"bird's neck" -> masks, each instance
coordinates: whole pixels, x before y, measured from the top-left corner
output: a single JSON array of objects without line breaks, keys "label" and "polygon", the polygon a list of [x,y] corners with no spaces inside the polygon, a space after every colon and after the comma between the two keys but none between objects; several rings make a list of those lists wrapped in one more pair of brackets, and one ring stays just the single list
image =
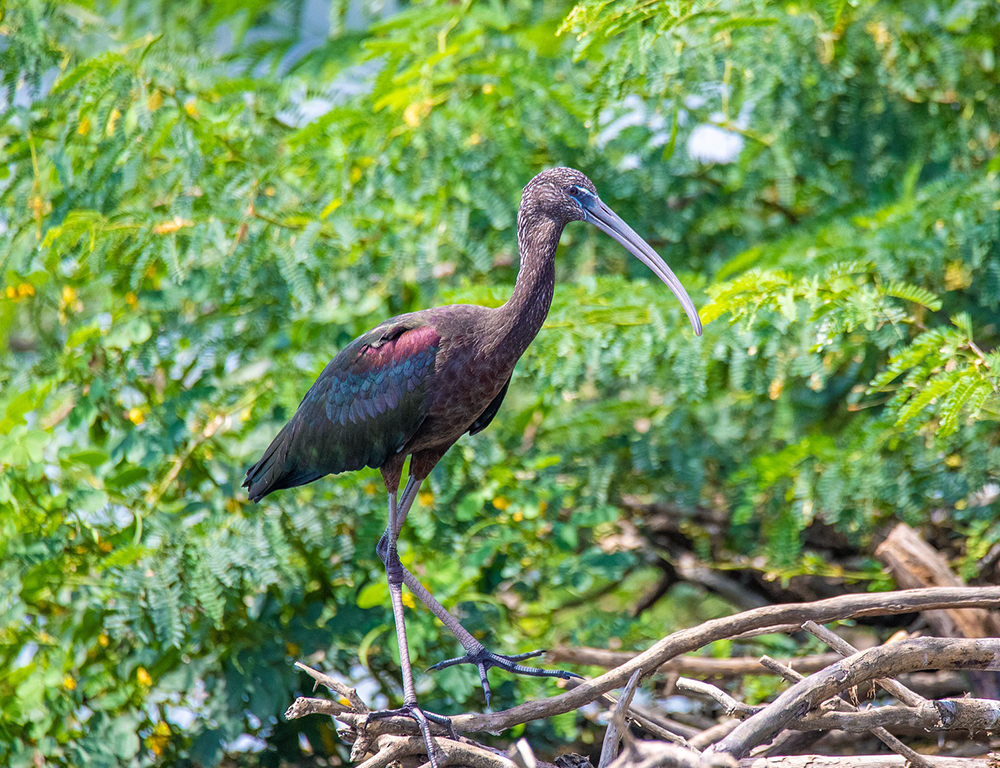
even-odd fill
[{"label": "bird's neck", "polygon": [[555,281],[554,257],[564,225],[544,215],[535,215],[521,207],[518,218],[518,241],[520,257],[520,266],[512,296],[506,303],[496,310],[493,319],[494,352],[511,356],[511,367],[517,361],[539,331],[548,313],[553,296]]}]

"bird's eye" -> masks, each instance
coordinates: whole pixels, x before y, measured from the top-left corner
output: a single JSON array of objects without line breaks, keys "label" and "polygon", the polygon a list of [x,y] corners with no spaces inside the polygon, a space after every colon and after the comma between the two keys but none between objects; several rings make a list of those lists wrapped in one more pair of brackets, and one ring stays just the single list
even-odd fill
[{"label": "bird's eye", "polygon": [[585,203],[589,201],[593,198],[593,193],[586,189],[578,185],[571,185],[566,188],[569,195],[581,208],[585,207]]}]

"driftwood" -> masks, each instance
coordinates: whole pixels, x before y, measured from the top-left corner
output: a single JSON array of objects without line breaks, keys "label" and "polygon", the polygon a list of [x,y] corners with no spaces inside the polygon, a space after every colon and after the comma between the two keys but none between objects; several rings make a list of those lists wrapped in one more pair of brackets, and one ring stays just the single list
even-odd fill
[{"label": "driftwood", "polygon": [[[1000,703],[990,698],[928,699],[894,680],[898,675],[919,670],[925,677],[935,670],[1000,670],[1000,638],[909,637],[859,652],[820,624],[864,617],[946,610],[953,613],[971,610],[992,611],[1000,607],[1000,587],[939,587],[886,593],[843,596],[809,603],[757,608],[668,635],[641,654],[615,657],[580,648],[575,658],[602,665],[610,660],[622,661],[607,672],[558,695],[491,714],[464,714],[451,719],[457,733],[500,732],[519,724],[565,712],[598,700],[613,711],[600,764],[617,768],[667,768],[671,766],[762,768],[851,768],[893,768],[907,764],[924,768],[1000,768],[1000,759],[920,755],[889,731],[928,733],[967,731],[973,742],[1000,728]],[[413,721],[399,717],[369,721],[367,708],[353,690],[321,672],[298,666],[334,693],[336,699],[301,697],[285,713],[289,719],[315,714],[331,715],[346,726],[341,735],[354,745],[351,758],[363,768],[379,768],[404,759],[407,766],[426,758]],[[749,706],[721,686],[702,680],[676,677],[679,671],[718,680],[751,672],[747,659],[730,659],[728,668],[706,659],[682,656],[717,640],[775,632],[815,633],[836,652],[789,660],[756,659],[760,671],[785,678],[791,686],[768,704]],[[701,718],[702,730],[682,737],[669,732],[670,716],[631,703],[631,694],[643,679],[659,672],[672,676],[674,694],[702,699],[724,719],[718,722]],[[535,757],[528,743],[506,754],[464,736],[448,739],[445,729],[434,725],[434,732],[449,762],[479,768],[549,768]],[[806,733],[832,732],[873,733],[898,754],[836,757],[813,755],[774,754],[774,749],[799,743]],[[875,707],[862,706],[856,699],[858,686],[875,681],[897,702]],[[636,733],[654,740],[637,740],[629,735],[629,723],[638,725]],[[554,657],[569,660],[573,649],[558,649]],[[617,700],[610,691],[628,688]],[[767,756],[757,753],[771,742]]]}]

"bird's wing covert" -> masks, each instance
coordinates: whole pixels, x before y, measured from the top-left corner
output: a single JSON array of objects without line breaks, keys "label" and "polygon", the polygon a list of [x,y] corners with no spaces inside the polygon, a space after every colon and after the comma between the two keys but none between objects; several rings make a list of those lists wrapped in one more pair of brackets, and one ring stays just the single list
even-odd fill
[{"label": "bird's wing covert", "polygon": [[411,439],[425,417],[425,397],[428,379],[433,371],[441,337],[433,327],[398,321],[384,324],[361,336],[341,351],[324,370],[301,402],[294,416],[275,438],[260,461],[249,470],[244,484],[255,501],[272,491],[304,484],[328,474],[382,465]]},{"label": "bird's wing covert", "polygon": [[507,392],[511,379],[509,376],[502,388],[483,412],[477,418],[471,426],[469,430],[469,435],[474,435],[482,431],[490,424],[497,414]]}]

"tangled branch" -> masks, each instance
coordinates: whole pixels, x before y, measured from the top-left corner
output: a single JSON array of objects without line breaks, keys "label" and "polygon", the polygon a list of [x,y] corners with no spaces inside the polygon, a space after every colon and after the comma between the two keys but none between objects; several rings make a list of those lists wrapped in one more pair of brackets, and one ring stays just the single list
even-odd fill
[{"label": "tangled branch", "polygon": [[[1000,702],[979,698],[929,700],[893,680],[898,674],[927,669],[1000,670],[1000,639],[915,637],[859,652],[818,622],[945,609],[1000,608],[1000,587],[947,587],[839,597],[808,603],[757,608],[668,635],[648,649],[597,677],[563,693],[492,714],[463,714],[452,719],[456,732],[498,732],[539,718],[550,717],[599,700],[614,708],[602,755],[602,766],[656,768],[674,766],[761,768],[795,768],[795,756],[773,757],[763,764],[751,751],[791,732],[872,732],[898,754],[898,762],[879,757],[869,764],[857,758],[829,765],[882,768],[906,763],[923,768],[988,766],[983,760],[954,758],[946,763],[916,753],[887,730],[902,727],[939,731],[987,732],[1000,727]],[[631,695],[642,679],[662,669],[698,668],[679,657],[717,640],[777,632],[796,632],[811,631],[846,658],[820,654],[799,668],[812,671],[820,658],[826,664],[807,677],[769,656],[757,661],[762,671],[781,676],[793,684],[768,704],[751,707],[712,683],[684,678],[675,679],[675,693],[706,699],[720,706],[728,719],[686,740],[670,733],[652,713],[633,710]],[[351,756],[364,768],[380,768],[399,759],[424,753],[414,722],[401,717],[369,721],[368,709],[353,690],[321,672],[297,665],[335,694],[336,700],[301,697],[285,713],[291,719],[319,713],[333,717],[348,726],[344,734],[355,746]],[[438,739],[450,761],[479,768],[524,767],[521,753],[506,755],[467,738],[447,739],[442,728]],[[899,704],[860,710],[843,698],[856,686],[876,680]],[[627,723],[636,721],[658,741],[632,741]],[[625,693],[617,700],[608,693],[628,682]],[[673,744],[660,739],[658,728]],[[612,763],[622,741],[623,751]]]}]

